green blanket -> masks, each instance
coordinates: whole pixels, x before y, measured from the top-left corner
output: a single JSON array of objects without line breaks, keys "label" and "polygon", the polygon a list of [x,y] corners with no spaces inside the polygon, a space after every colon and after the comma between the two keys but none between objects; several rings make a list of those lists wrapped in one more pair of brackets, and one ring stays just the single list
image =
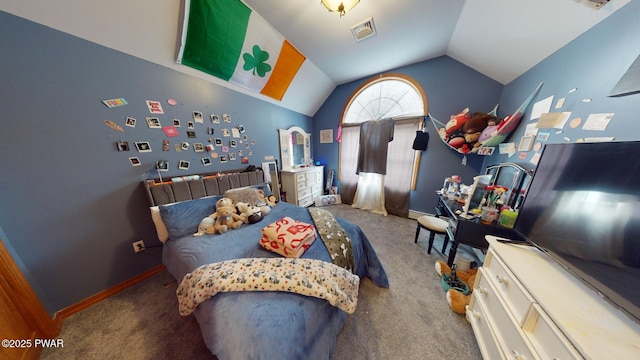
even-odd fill
[{"label": "green blanket", "polygon": [[324,209],[313,207],[308,209],[322,240],[329,252],[333,263],[352,272],[354,271],[354,261],[351,240],[345,231],[330,212]]}]

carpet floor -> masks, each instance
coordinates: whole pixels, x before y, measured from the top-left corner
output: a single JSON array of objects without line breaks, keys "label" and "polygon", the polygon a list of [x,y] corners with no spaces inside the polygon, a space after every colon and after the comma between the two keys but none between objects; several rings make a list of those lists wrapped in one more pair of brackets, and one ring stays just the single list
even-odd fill
[{"label": "carpet floor", "polygon": [[[414,220],[392,216],[384,216],[356,209],[344,204],[324,207],[335,215],[359,225],[372,243],[387,273],[390,283],[390,289],[379,288],[367,279],[361,281],[357,311],[348,317],[338,338],[331,360],[374,359],[458,359],[482,359],[470,325],[464,317],[450,311],[434,265],[436,259],[447,260],[440,252],[442,239],[438,236],[431,254],[427,254],[428,231],[422,230],[417,244],[413,243],[417,224]],[[183,317],[179,315],[175,292],[177,283],[168,272],[164,271],[134,285],[111,297],[65,319],[59,338],[64,340],[64,348],[44,349],[40,358],[45,360],[70,359],[216,359],[205,346],[195,317]],[[461,246],[459,252],[466,250]]]}]

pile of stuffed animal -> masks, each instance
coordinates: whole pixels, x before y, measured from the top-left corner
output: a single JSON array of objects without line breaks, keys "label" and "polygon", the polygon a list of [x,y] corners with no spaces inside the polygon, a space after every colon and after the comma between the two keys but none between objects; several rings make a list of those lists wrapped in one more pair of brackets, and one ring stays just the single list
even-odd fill
[{"label": "pile of stuffed animal", "polygon": [[490,114],[478,112],[471,115],[468,108],[459,113],[451,116],[449,121],[445,125],[445,127],[438,130],[441,138],[452,147],[465,154],[481,146],[482,142],[490,138],[496,133],[500,126],[501,120]]},{"label": "pile of stuffed animal", "polygon": [[212,214],[202,219],[198,227],[198,231],[192,236],[202,236],[206,234],[222,234],[232,229],[237,229],[242,225],[247,223],[252,224],[259,222],[264,218],[277,203],[275,196],[264,197],[264,193],[260,189],[259,193],[260,199],[259,203],[253,204],[237,201],[227,197],[220,198],[216,203],[216,211]]},{"label": "pile of stuffed animal", "polygon": [[[446,298],[452,310],[456,313],[465,315],[466,305],[469,305],[471,291],[466,295],[457,290],[451,288],[446,291]],[[457,278],[467,284],[468,288],[471,290],[475,281],[477,269],[471,269],[466,271],[456,270],[456,274]],[[437,259],[435,266],[436,272],[441,276],[447,275],[451,273],[451,269],[446,262]]]}]

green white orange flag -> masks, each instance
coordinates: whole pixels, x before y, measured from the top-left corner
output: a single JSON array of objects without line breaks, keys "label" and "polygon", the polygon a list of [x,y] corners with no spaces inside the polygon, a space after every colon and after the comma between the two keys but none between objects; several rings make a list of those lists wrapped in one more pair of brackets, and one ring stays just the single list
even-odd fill
[{"label": "green white orange flag", "polygon": [[186,0],[181,46],[177,62],[278,100],[282,99],[306,58],[278,32],[240,0]]}]

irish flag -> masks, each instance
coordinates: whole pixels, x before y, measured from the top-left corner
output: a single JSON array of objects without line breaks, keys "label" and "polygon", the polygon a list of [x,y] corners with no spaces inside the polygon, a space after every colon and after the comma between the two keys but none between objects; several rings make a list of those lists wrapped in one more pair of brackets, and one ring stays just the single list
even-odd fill
[{"label": "irish flag", "polygon": [[185,17],[183,25],[182,41],[177,62],[278,100],[282,99],[305,59],[299,51],[261,17],[239,0],[185,0]]}]

